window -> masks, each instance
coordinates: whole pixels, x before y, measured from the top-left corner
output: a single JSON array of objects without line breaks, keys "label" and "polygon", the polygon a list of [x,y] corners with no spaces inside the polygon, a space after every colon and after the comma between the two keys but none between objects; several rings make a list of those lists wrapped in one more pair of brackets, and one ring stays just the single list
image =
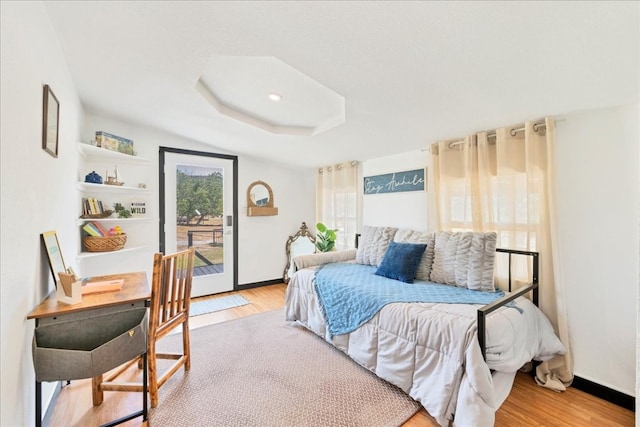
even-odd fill
[{"label": "window", "polygon": [[318,169],[317,180],[316,203],[316,219],[332,229],[337,229],[336,249],[341,250],[355,247],[355,235],[357,231],[357,181],[359,164],[355,162],[348,162]]}]

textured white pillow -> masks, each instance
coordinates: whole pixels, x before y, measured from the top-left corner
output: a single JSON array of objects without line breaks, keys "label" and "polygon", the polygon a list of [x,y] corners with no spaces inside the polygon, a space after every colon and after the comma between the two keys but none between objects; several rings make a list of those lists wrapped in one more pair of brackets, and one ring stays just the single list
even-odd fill
[{"label": "textured white pillow", "polygon": [[487,291],[494,291],[494,273],[497,233],[493,232],[442,232],[435,232],[435,242],[434,257],[430,279],[434,282],[458,286],[474,290]]},{"label": "textured white pillow", "polygon": [[383,227],[363,226],[356,255],[356,263],[379,267],[385,254],[390,241],[392,240],[398,228],[390,227]]},{"label": "textured white pillow", "polygon": [[421,280],[430,281],[430,277],[434,255],[435,237],[435,233],[430,233],[422,232],[406,229],[398,229],[394,236],[393,240],[398,243],[428,244],[416,271],[415,280]]}]

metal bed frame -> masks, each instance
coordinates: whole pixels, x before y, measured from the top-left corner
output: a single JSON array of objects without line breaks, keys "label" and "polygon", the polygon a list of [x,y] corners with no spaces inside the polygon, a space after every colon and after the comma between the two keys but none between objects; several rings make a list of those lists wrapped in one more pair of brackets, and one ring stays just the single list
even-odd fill
[{"label": "metal bed frame", "polygon": [[[491,303],[479,308],[477,312],[477,326],[478,342],[480,346],[483,357],[486,362],[486,316],[517,298],[530,292],[533,292],[532,299],[533,303],[538,307],[539,299],[538,281],[539,265],[539,252],[505,249],[497,248],[495,252],[503,253],[507,253],[509,257],[508,274],[508,286],[509,294]],[[532,282],[525,286],[512,293],[512,276],[511,271],[513,255],[518,255],[531,256],[533,264],[532,267]]]},{"label": "metal bed frame", "polygon": [[[501,298],[489,304],[480,307],[477,312],[477,333],[478,341],[482,354],[484,360],[486,361],[486,319],[488,315],[519,297],[532,291],[532,301],[537,307],[539,304],[539,284],[538,280],[539,270],[539,253],[532,251],[514,250],[510,249],[496,248],[496,252],[508,254],[508,289],[509,293]],[[512,293],[512,255],[520,255],[532,257],[532,281],[527,285]],[[355,235],[355,247],[358,248],[360,236],[360,232]]]}]

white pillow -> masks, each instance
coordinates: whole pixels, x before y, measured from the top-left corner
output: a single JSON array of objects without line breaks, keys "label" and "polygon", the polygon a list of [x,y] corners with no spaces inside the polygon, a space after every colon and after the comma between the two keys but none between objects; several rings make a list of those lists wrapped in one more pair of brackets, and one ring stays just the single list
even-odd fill
[{"label": "white pillow", "polygon": [[356,263],[379,267],[385,254],[390,241],[392,240],[398,228],[390,227],[383,227],[363,226],[356,255]]},{"label": "white pillow", "polygon": [[487,291],[494,291],[494,270],[497,236],[496,232],[442,232],[435,232],[435,241],[434,258],[430,278],[432,282],[454,285],[474,290]]},{"label": "white pillow", "polygon": [[416,271],[415,280],[421,280],[430,281],[430,277],[434,255],[435,237],[435,233],[430,233],[422,232],[406,229],[398,229],[394,236],[393,240],[398,243],[428,244]]}]

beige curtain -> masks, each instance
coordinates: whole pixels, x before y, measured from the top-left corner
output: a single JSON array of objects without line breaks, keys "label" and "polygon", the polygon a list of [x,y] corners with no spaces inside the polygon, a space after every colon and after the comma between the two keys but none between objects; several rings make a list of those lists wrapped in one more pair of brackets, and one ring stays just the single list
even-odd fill
[{"label": "beige curtain", "polygon": [[[430,191],[430,205],[434,206],[430,216],[430,227],[435,230],[466,231],[496,231],[498,235],[498,247],[539,252],[540,309],[547,315],[568,352],[565,356],[544,363],[537,368],[537,380],[541,385],[562,391],[573,379],[562,277],[560,270],[557,227],[555,176],[555,132],[553,119],[547,119],[543,122],[527,122],[522,126],[497,129],[494,133],[481,132],[458,141],[443,141],[431,146]],[[527,257],[514,256],[512,268],[512,278],[516,287],[530,280],[532,264]],[[497,254],[496,282],[503,290],[508,276],[508,256]]]},{"label": "beige curtain", "polygon": [[316,220],[325,224],[328,228],[337,229],[336,249],[341,250],[355,247],[355,235],[357,231],[357,192],[359,163],[354,161],[329,166],[318,169],[316,180]]}]

